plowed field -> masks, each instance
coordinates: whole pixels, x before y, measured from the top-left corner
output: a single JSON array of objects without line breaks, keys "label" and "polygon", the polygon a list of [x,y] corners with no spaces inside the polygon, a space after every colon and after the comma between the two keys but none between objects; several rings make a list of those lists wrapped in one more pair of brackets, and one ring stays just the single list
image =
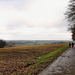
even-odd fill
[{"label": "plowed field", "polygon": [[20,46],[5,48],[1,48],[0,51],[0,75],[25,75],[24,72],[28,72],[28,68],[29,69],[31,65],[33,65],[37,63],[37,61],[36,61],[38,57],[42,56],[56,50],[67,45],[68,44],[55,44],[53,45],[41,45],[27,46]]}]

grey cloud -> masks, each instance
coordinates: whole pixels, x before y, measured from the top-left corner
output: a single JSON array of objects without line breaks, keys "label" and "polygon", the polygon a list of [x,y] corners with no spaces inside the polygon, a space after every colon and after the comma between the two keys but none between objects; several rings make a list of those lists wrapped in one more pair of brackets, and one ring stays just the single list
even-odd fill
[{"label": "grey cloud", "polygon": [[33,0],[0,0],[1,5],[4,7],[8,6],[18,9],[23,9],[26,5],[27,7],[27,4],[31,1]]},{"label": "grey cloud", "polygon": [[[27,17],[24,15],[26,13],[23,11],[22,10],[25,6],[26,8],[26,4],[27,6],[29,2],[34,1],[32,0],[0,0],[0,7],[5,9],[2,10],[9,11],[11,12],[8,12],[8,16],[4,14],[7,14],[3,11],[1,12],[4,12],[3,17],[4,17],[3,21],[7,21],[3,24],[2,22],[2,28],[0,30],[1,30],[0,35],[4,37],[6,39],[16,39],[14,40],[21,39],[54,39],[52,38],[56,39],[58,38],[62,39],[65,37],[61,38],[63,37],[61,36],[68,35],[67,32],[67,23],[60,20],[57,21],[50,25],[46,24],[48,25],[40,25],[36,23],[35,24],[35,19],[34,21],[32,20],[31,19],[34,18],[36,19],[33,14],[32,15],[31,17],[33,18],[30,19],[30,17],[25,18]],[[21,10],[19,11],[15,11],[17,10],[19,9]],[[30,16],[30,13],[26,16]],[[21,11],[23,12],[21,13],[20,11]],[[31,21],[32,21],[34,22],[32,23]],[[31,12],[31,14],[32,13],[34,12]],[[28,18],[29,20],[26,19]],[[16,8],[16,10],[14,9]],[[1,27],[1,23],[0,25]],[[20,15],[22,16],[19,16]],[[33,25],[34,24],[36,25]]]},{"label": "grey cloud", "polygon": [[7,30],[14,30],[22,27],[23,26],[29,27],[29,26],[26,22],[20,21],[15,21],[17,22],[12,22],[6,25]]}]

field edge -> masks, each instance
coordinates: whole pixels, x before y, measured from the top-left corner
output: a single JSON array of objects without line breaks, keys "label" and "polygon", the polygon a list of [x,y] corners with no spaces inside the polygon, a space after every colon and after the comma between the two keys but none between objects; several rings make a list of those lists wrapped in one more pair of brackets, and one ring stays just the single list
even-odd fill
[{"label": "field edge", "polygon": [[56,57],[59,57],[62,53],[68,49],[68,45],[63,47],[62,47],[54,51],[40,57],[38,57],[36,61],[37,63],[30,66],[28,68],[23,74],[24,75],[37,75],[39,73],[49,65],[56,59],[58,58]]}]

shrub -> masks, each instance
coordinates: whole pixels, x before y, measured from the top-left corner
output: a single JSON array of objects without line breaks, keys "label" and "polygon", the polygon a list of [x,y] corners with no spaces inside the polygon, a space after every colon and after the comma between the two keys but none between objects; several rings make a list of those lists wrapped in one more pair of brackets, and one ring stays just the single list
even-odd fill
[{"label": "shrub", "polygon": [[0,40],[0,48],[4,48],[6,45],[6,41],[2,40]]}]

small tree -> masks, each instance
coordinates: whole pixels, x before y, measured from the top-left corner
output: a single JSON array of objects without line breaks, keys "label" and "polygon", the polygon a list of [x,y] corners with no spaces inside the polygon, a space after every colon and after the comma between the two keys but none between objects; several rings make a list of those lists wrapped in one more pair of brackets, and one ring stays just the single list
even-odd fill
[{"label": "small tree", "polygon": [[6,45],[6,41],[2,40],[0,40],[0,48],[4,48]]}]

